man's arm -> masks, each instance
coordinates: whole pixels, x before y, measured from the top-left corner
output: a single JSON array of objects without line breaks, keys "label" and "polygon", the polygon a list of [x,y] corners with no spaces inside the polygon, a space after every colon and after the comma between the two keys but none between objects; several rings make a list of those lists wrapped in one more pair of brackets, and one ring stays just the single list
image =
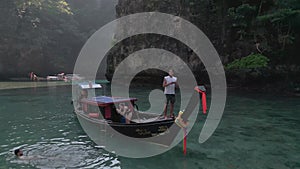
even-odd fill
[{"label": "man's arm", "polygon": [[168,83],[167,82],[165,78],[163,82],[163,87],[164,87],[168,86],[172,84],[176,84],[178,82],[174,82]]},{"label": "man's arm", "polygon": [[163,86],[164,87],[168,86],[168,85],[165,78],[164,77]]},{"label": "man's arm", "polygon": [[175,83],[175,87],[178,88],[179,86],[176,78],[176,81],[173,83]]}]

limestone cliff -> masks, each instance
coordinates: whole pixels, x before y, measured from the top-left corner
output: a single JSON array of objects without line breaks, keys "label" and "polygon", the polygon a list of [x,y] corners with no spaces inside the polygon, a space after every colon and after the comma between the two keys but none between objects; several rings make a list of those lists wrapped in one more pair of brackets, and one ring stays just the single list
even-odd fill
[{"label": "limestone cliff", "polygon": [[[147,34],[145,35],[140,35],[128,38],[119,43],[114,46],[113,50],[109,55],[107,61],[107,78],[110,80],[112,77],[115,70],[119,63],[123,61],[127,57],[134,52],[143,49],[151,48],[155,48],[164,49],[173,53],[180,57],[189,67],[195,74],[197,79],[202,82],[208,80],[206,72],[204,67],[200,60],[193,52],[193,51],[184,44],[172,38],[159,35]],[[119,1],[116,7],[117,18],[131,14],[143,12],[151,12],[156,11],[170,14],[174,15],[179,16],[187,20],[191,19],[190,18],[190,9],[183,0],[119,0]],[[142,81],[146,81],[156,79],[160,84],[162,76],[166,73],[161,71],[153,69],[149,69],[139,73],[136,77],[138,79],[142,79]],[[130,62],[132,64],[139,64],[139,60]],[[181,66],[179,65],[173,65],[176,66]]]}]

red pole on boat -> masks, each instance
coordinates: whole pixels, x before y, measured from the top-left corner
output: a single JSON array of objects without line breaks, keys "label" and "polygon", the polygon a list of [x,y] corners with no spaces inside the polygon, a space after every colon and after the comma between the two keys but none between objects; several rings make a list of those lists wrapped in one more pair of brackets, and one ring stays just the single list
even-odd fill
[{"label": "red pole on boat", "polygon": [[202,92],[202,102],[203,114],[206,114],[207,108],[206,97],[206,93],[204,92]]},{"label": "red pole on boat", "polygon": [[187,149],[186,151],[187,139],[187,127],[188,123],[183,121],[182,117],[181,117],[184,112],[182,111],[181,110],[178,114],[178,115],[175,120],[175,122],[181,129],[182,127],[183,133],[183,152],[185,156],[187,151]]}]

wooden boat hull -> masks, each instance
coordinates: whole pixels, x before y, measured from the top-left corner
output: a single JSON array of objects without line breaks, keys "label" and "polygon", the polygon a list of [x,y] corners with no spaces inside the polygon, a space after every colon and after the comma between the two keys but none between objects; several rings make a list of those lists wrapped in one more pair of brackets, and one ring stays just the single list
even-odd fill
[{"label": "wooden boat hull", "polygon": [[148,123],[144,123],[122,124],[110,124],[111,127],[118,132],[123,134],[129,137],[140,138],[147,138],[159,135],[159,134],[163,133],[169,129],[174,123],[174,120],[172,119],[167,119],[169,120],[160,121],[156,121]]},{"label": "wooden boat hull", "polygon": [[133,124],[127,124],[122,125],[116,124],[112,124],[104,120],[94,119],[90,118],[83,113],[75,112],[80,123],[82,127],[87,134],[97,145],[102,147],[111,152],[115,152],[120,155],[135,157],[136,154],[143,154],[145,150],[150,156],[159,154],[159,153],[167,151],[175,145],[182,136],[181,135],[176,139],[175,139],[181,129],[175,125],[174,120],[168,120],[165,122],[160,122],[160,124],[155,122],[148,124],[135,125]]},{"label": "wooden boat hull", "polygon": [[139,138],[148,138],[163,135],[169,133],[170,126],[171,127],[174,123],[174,119],[172,118],[157,120],[145,123],[132,123],[128,124],[122,123],[115,123],[104,120],[89,117],[89,116],[84,113],[85,112],[79,111],[75,112],[79,121],[79,122],[84,126],[82,127],[97,133],[101,131],[106,132],[110,127],[110,130],[114,130],[119,133],[128,136],[126,137]]}]

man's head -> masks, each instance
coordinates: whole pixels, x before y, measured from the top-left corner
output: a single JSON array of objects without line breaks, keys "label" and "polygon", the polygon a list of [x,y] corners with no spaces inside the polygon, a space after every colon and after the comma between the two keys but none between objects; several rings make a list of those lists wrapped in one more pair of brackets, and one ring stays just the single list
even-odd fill
[{"label": "man's head", "polygon": [[19,157],[24,155],[23,154],[23,153],[21,149],[16,149],[15,151],[14,149],[14,154]]},{"label": "man's head", "polygon": [[82,90],[81,93],[82,97],[87,98],[88,94],[87,90]]},{"label": "man's head", "polygon": [[171,68],[168,73],[169,73],[170,76],[173,76],[174,74],[173,70]]}]

